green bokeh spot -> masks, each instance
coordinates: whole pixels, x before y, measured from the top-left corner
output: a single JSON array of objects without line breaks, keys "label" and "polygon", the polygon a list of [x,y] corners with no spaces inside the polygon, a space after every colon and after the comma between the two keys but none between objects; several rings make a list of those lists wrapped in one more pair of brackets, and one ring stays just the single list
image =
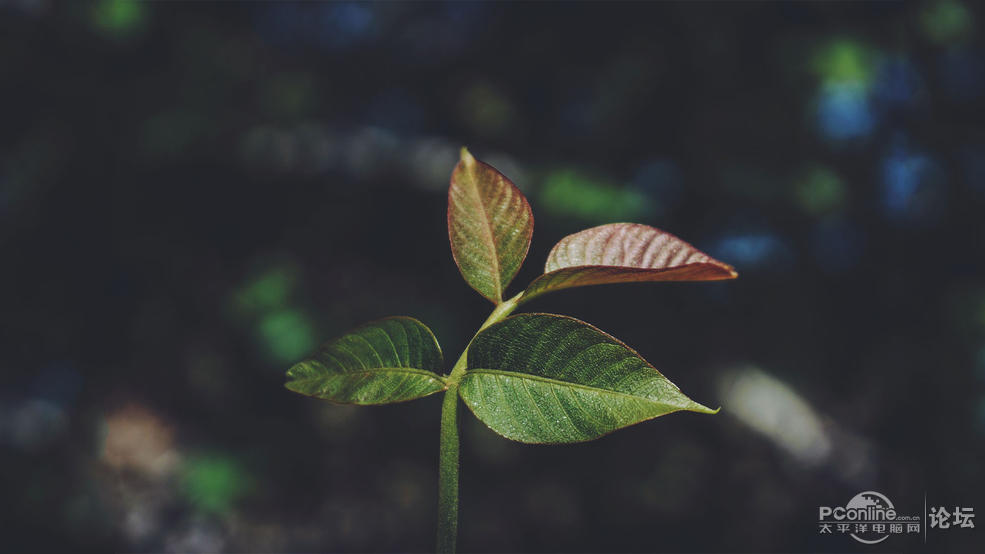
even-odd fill
[{"label": "green bokeh spot", "polygon": [[854,40],[848,39],[836,39],[826,44],[817,50],[812,61],[812,68],[825,83],[856,83],[868,86],[873,79],[874,51]]},{"label": "green bokeh spot", "polygon": [[292,266],[282,265],[268,270],[250,281],[234,294],[233,301],[238,312],[245,316],[254,315],[252,316],[262,315],[285,307],[298,282],[297,271]]},{"label": "green bokeh spot", "polygon": [[229,511],[235,502],[245,496],[252,486],[252,479],[236,460],[225,456],[204,456],[189,460],[185,466],[182,479],[183,491],[190,503],[200,511],[210,513],[224,513]]},{"label": "green bokeh spot", "polygon": [[284,309],[272,313],[262,318],[259,323],[258,331],[269,355],[276,361],[285,363],[292,362],[312,352],[316,344],[314,327],[309,318],[303,312],[293,309]]},{"label": "green bokeh spot", "polygon": [[975,32],[971,13],[962,3],[955,0],[942,0],[927,7],[921,15],[920,21],[923,31],[930,40],[939,44],[944,44],[960,42],[970,37]]},{"label": "green bokeh spot", "polygon": [[146,16],[146,9],[144,3],[134,0],[102,0],[95,3],[92,8],[92,20],[96,28],[110,35],[123,36],[133,34],[141,28]]},{"label": "green bokeh spot", "polygon": [[810,169],[807,173],[796,185],[795,194],[798,205],[806,212],[816,216],[827,214],[842,208],[846,202],[847,192],[846,188],[840,177],[828,168],[821,166],[817,166]]},{"label": "green bokeh spot", "polygon": [[590,178],[574,170],[565,169],[552,172],[548,175],[540,192],[540,201],[548,212],[556,216],[571,217],[586,223],[604,223],[616,221],[635,221],[652,212],[651,199],[640,191],[619,187],[610,183]]}]

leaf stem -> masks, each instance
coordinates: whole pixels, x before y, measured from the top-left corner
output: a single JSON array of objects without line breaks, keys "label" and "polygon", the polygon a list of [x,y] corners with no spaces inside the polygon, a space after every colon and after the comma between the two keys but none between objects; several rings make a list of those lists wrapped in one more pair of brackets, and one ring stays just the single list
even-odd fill
[{"label": "leaf stem", "polygon": [[448,390],[457,389],[458,384],[464,375],[467,364],[467,356],[469,347],[476,336],[488,327],[504,319],[512,313],[518,306],[518,301],[523,294],[522,292],[507,300],[499,303],[486,320],[484,321],[461,354],[447,377],[448,386]]},{"label": "leaf stem", "polygon": [[[437,553],[454,553],[456,548],[458,516],[459,462],[459,440],[457,414],[459,384],[466,371],[468,349],[467,345],[447,377],[447,388],[442,405],[440,436],[437,541]],[[476,335],[488,327],[506,318],[516,309],[521,293],[498,304],[490,315],[479,328]]]}]

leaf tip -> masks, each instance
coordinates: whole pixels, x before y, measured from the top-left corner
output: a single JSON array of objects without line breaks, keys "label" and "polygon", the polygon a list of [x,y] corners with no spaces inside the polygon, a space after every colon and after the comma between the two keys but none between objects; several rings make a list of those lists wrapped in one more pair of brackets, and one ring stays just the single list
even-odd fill
[{"label": "leaf tip", "polygon": [[705,414],[714,415],[718,414],[722,408],[720,406],[714,409],[708,407],[695,402],[695,407],[691,408],[691,412],[692,411]]},{"label": "leaf tip", "polygon": [[468,166],[474,165],[476,160],[466,147],[462,146],[460,150],[460,159],[462,164]]}]

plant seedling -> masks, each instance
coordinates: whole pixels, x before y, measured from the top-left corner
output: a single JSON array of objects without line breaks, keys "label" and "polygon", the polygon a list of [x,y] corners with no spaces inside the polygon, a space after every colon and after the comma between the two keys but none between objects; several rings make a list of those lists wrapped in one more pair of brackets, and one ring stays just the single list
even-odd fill
[{"label": "plant seedling", "polygon": [[288,390],[338,403],[372,405],[409,401],[443,391],[440,433],[437,551],[455,552],[458,516],[459,444],[457,413],[459,398],[487,426],[505,438],[525,443],[554,444],[589,441],[627,426],[677,411],[718,412],[692,400],[629,346],[591,325],[568,316],[540,313],[509,314],[536,296],[568,288],[611,283],[654,281],[710,281],[736,278],[733,268],[708,256],[673,235],[643,224],[617,223],[598,226],[565,237],[550,251],[544,272],[517,295],[504,300],[504,292],[526,257],[534,228],[531,208],[520,190],[494,167],[477,160],[464,148],[450,179],[447,222],[452,254],[465,281],[495,306],[448,373],[444,375],[442,353],[434,334],[421,322],[407,316],[390,317],[370,322],[322,345],[316,353],[287,370]]}]

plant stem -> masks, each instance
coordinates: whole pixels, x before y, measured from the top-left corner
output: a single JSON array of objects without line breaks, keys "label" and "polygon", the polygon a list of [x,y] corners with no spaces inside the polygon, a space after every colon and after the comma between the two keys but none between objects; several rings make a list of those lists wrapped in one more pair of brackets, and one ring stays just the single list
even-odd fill
[{"label": "plant stem", "polygon": [[[466,371],[468,346],[464,350],[447,377],[448,387],[443,400],[442,406],[440,436],[437,540],[437,552],[443,554],[455,553],[457,536],[459,472],[459,440],[457,414],[459,384]],[[504,319],[516,309],[521,293],[512,298],[498,304],[476,333],[476,335],[489,326]]]},{"label": "plant stem", "polygon": [[459,459],[459,441],[457,421],[457,388],[446,391],[442,405],[440,440],[437,540],[437,553],[450,554],[455,552],[457,535],[458,513]]}]

